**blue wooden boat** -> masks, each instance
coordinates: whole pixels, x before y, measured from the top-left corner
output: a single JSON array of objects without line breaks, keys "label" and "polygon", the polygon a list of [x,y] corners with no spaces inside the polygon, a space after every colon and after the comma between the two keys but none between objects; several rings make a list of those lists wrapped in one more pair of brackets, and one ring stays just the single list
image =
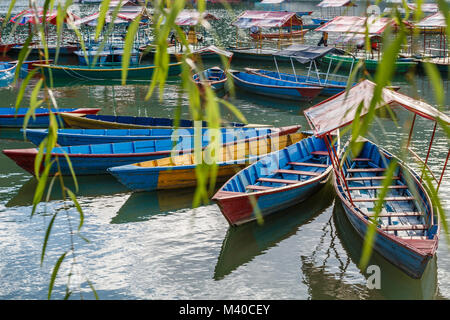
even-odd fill
[{"label": "blue wooden boat", "polygon": [[296,83],[279,79],[271,78],[256,74],[252,74],[238,71],[230,70],[229,73],[231,75],[235,85],[242,89],[252,93],[277,98],[304,101],[309,101],[318,96],[323,89],[322,87],[313,86],[303,83]]},{"label": "blue wooden boat", "polygon": [[243,224],[257,219],[259,214],[263,217],[301,202],[313,194],[327,182],[332,169],[326,146],[322,139],[311,136],[261,159],[238,173],[225,183],[212,199],[218,203],[222,213],[230,225],[234,226]]},{"label": "blue wooden boat", "polygon": [[[125,116],[103,115],[85,115],[61,114],[62,117],[66,125],[71,128],[90,129],[142,129],[173,128],[175,124],[174,119],[170,118],[141,117],[135,116]],[[195,127],[196,121],[181,119],[178,126],[182,128]],[[229,122],[223,124],[223,126],[236,127],[243,127],[247,125],[242,123]],[[246,126],[259,127],[264,127],[264,125],[248,125]],[[201,122],[202,127],[207,127],[207,122]]]},{"label": "blue wooden boat", "polygon": [[[423,185],[419,182],[420,178],[413,170],[397,159],[400,163],[395,173],[393,182],[389,187],[389,194],[385,197],[382,210],[378,216],[374,249],[384,256],[387,260],[399,267],[413,278],[420,278],[428,263],[434,255],[438,246],[439,230],[439,218],[435,215],[431,201]],[[345,173],[345,180],[351,195],[351,201],[348,197],[345,188],[334,179],[334,185],[349,220],[359,235],[364,238],[371,220],[374,216],[374,206],[378,198],[379,191],[382,187],[383,175],[388,165],[396,157],[369,141],[365,141],[362,151],[355,157],[349,156],[345,159],[343,169]],[[408,182],[408,177],[412,177],[412,184]],[[413,195],[419,194],[418,199]]]},{"label": "blue wooden boat", "polygon": [[[0,110],[0,127],[8,127],[23,128],[23,121],[26,114],[29,109],[27,108],[18,108],[17,110],[13,107],[2,107]],[[48,127],[49,123],[49,109],[45,108],[36,108],[35,111],[35,119],[30,118],[27,127],[37,127],[44,128]],[[95,114],[101,110],[97,108],[61,108],[59,109],[51,109],[52,112],[57,115],[57,119],[61,120],[60,123],[63,123],[60,117],[61,113],[74,114]]]},{"label": "blue wooden boat", "polygon": [[[157,140],[170,139],[174,136],[186,137],[189,136],[194,136],[195,129],[191,128],[181,128],[177,129],[58,129],[57,143],[61,146],[67,146],[111,143],[137,141],[140,140]],[[220,133],[229,135],[233,133],[237,134],[254,131],[261,135],[277,132],[278,128],[220,128]],[[27,139],[38,146],[47,135],[48,129],[25,129]],[[208,129],[201,130],[202,135],[207,133]]]},{"label": "blue wooden boat", "polygon": [[[188,155],[182,155],[127,165],[109,168],[108,171],[110,173],[131,190],[136,191],[149,191],[167,189],[173,189],[193,187],[197,185],[196,167],[199,162],[193,153]],[[299,133],[293,133],[298,130],[299,126],[292,126],[290,127],[281,128],[280,132],[263,137],[259,137],[236,143],[227,144],[222,146],[216,151],[217,159],[216,163],[217,167],[216,181],[225,181],[241,169],[244,168],[261,157],[273,151],[281,149],[306,137],[306,135]],[[201,162],[212,163],[213,161],[206,153],[202,153]]]},{"label": "blue wooden boat", "polygon": [[227,73],[218,67],[213,67],[203,71],[201,74],[197,73],[193,75],[193,81],[200,87],[207,86],[217,92],[225,89],[225,84],[227,80]]},{"label": "blue wooden boat", "polygon": [[[175,152],[182,154],[193,152],[194,146],[194,136],[184,136],[174,141],[170,138],[159,140],[147,140],[128,142],[58,147],[51,150],[51,160],[58,160],[60,169],[62,175],[71,175],[70,168],[65,157],[65,153],[69,158],[76,175],[106,174],[106,168],[169,157]],[[18,165],[32,174],[35,174],[34,163],[38,152],[38,148],[30,148],[28,149],[15,149],[3,150],[3,153],[16,162]],[[253,139],[267,136],[267,132],[254,130],[250,131],[238,131],[222,136],[222,142],[232,144],[238,141],[247,141]],[[208,133],[202,137],[202,143],[203,147],[208,145],[212,137]],[[50,174],[56,174],[58,166],[55,162],[50,169]],[[39,170],[44,170],[44,164]],[[294,127],[298,130],[298,125]],[[283,133],[283,128],[279,130]],[[292,130],[293,127],[288,127]]]}]

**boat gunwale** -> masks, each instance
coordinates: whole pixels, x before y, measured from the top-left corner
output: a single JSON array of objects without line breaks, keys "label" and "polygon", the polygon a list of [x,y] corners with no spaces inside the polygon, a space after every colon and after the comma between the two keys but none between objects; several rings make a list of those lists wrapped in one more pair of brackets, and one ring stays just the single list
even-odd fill
[{"label": "boat gunwale", "polygon": [[[76,71],[84,71],[91,72],[106,71],[104,72],[114,71],[114,72],[122,70],[122,65],[118,65],[118,68],[107,68],[97,67],[95,66],[91,68],[90,66],[86,66],[86,68],[81,68],[77,66],[63,65],[40,64],[31,64],[35,67],[40,67],[49,69],[62,70],[67,71],[65,70]],[[133,71],[148,70],[158,68],[158,66],[156,65],[146,65],[148,66],[140,67],[130,67],[129,66],[128,71]],[[172,63],[169,63],[168,67],[178,66],[182,64],[182,62],[176,62]]]}]

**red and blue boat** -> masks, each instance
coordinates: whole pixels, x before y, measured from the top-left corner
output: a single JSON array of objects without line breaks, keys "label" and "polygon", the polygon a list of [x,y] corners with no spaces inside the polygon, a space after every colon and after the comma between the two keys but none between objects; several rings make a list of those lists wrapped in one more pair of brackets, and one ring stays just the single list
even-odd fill
[{"label": "red and blue boat", "polygon": [[[71,175],[70,166],[66,159],[66,156],[70,159],[71,165],[76,175],[82,175],[105,174],[108,168],[146,161],[169,157],[175,152],[178,154],[190,153],[194,151],[194,136],[183,136],[173,140],[169,138],[158,140],[147,140],[117,143],[81,145],[75,146],[56,147],[51,150],[51,161],[55,160],[59,162],[60,174],[65,175]],[[35,160],[39,150],[38,148],[30,148],[28,149],[15,149],[3,150],[4,154],[13,160],[21,167],[32,174],[35,174]],[[239,140],[243,142],[258,138],[265,137],[270,133],[257,130],[251,130],[247,131],[233,131],[220,137],[221,141],[225,143],[232,144]],[[206,147],[215,135],[208,133],[202,136],[202,146]],[[57,163],[53,163],[50,172],[51,175],[56,174],[58,167]],[[44,163],[39,170],[44,171]],[[280,132],[285,132],[281,127]]]},{"label": "red and blue boat", "polygon": [[[53,114],[55,114],[60,124],[63,124],[61,117],[60,118],[61,113],[74,114],[80,114],[85,115],[89,114],[94,115],[101,110],[98,108],[61,108],[55,109],[39,108],[34,109],[35,118],[31,117],[30,118],[27,125],[28,127],[32,127],[47,128],[49,124],[50,109]],[[22,128],[24,119],[29,109],[25,108],[3,107],[0,110],[0,127],[7,127]]]},{"label": "red and blue boat", "polygon": [[256,94],[277,98],[302,101],[311,101],[319,95],[323,89],[322,87],[314,86],[304,83],[300,83],[273,78],[257,74],[252,74],[245,72],[230,70],[229,72],[236,86],[246,91]]},{"label": "red and blue boat", "polygon": [[[266,216],[273,213],[300,203],[320,189],[327,181],[332,171],[332,167],[325,142],[320,138],[311,136],[276,152],[270,154],[242,170],[225,183],[212,199],[219,205],[222,213],[231,226],[237,226]],[[339,144],[335,147],[339,150]]]},{"label": "red and blue boat", "polygon": [[[388,88],[381,88],[381,101],[374,106],[376,110],[387,105],[399,105],[414,114],[406,149],[421,162],[424,170],[420,176],[399,159],[367,139],[361,139],[362,149],[358,154],[333,152],[328,144],[329,155],[332,160],[334,175],[333,181],[336,192],[343,205],[347,218],[360,236],[364,239],[370,226],[375,230],[373,248],[387,260],[413,278],[421,278],[427,265],[435,255],[438,245],[440,226],[440,219],[435,209],[435,203],[431,200],[429,187],[423,182],[425,167],[436,183],[435,189],[439,190],[450,155],[450,148],[439,179],[427,165],[438,122],[450,124],[450,118],[427,103],[416,100]],[[357,118],[365,116],[371,109],[370,105],[374,95],[376,84],[368,80],[364,80],[349,90],[328,99],[303,112],[314,131],[315,136],[329,139],[331,132],[350,124]],[[414,125],[417,116],[433,121],[434,125],[426,159],[422,159],[409,147],[412,137]],[[387,173],[391,163],[395,164],[392,175]],[[378,204],[382,205],[380,211],[375,209]],[[385,196],[381,196],[382,192],[387,192]],[[386,181],[391,182],[384,186]]]}]

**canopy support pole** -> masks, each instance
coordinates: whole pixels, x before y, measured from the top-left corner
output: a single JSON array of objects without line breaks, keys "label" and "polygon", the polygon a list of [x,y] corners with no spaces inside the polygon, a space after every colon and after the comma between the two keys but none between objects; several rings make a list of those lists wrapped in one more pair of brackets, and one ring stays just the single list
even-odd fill
[{"label": "canopy support pole", "polygon": [[449,149],[446,159],[444,166],[442,170],[442,171],[437,187],[436,192],[438,191],[443,178],[450,155],[450,149]]},{"label": "canopy support pole", "polygon": [[411,126],[408,139],[406,148],[408,149],[410,144],[413,132],[414,127],[417,114],[415,112],[414,115]]},{"label": "canopy support pole", "polygon": [[315,60],[313,60],[315,68],[315,69],[317,76],[319,85],[321,85],[321,81],[319,71]]},{"label": "canopy support pole", "polygon": [[328,79],[330,71],[333,58],[331,54],[330,59],[330,60],[326,76],[325,83],[328,83]]},{"label": "canopy support pole", "polygon": [[314,61],[311,61],[310,64],[308,71],[307,77],[307,81],[309,79],[312,66],[312,62]]},{"label": "canopy support pole", "polygon": [[296,74],[295,68],[293,63],[292,56],[290,59],[292,67],[296,81],[297,83],[298,81]]},{"label": "canopy support pole", "polygon": [[435,121],[435,123],[432,135],[430,141],[428,150],[426,158],[424,164],[424,168],[423,168],[421,177],[420,182],[422,182],[423,176],[425,172],[425,168],[427,167],[427,161],[428,161],[431,149],[435,134],[437,126],[437,121]]},{"label": "canopy support pole", "polygon": [[279,79],[281,79],[281,77],[278,66],[275,55],[274,57],[274,60],[276,68],[278,73]]}]

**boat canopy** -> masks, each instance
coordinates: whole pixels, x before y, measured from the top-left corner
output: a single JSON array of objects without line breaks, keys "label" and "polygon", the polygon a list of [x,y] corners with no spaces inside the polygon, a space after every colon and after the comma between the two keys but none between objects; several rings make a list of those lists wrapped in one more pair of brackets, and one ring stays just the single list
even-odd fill
[{"label": "boat canopy", "polygon": [[[439,7],[438,4],[434,3],[422,3],[420,7],[422,12],[427,13],[436,13],[439,11]],[[415,3],[408,3],[407,5],[409,9],[414,11],[417,10],[417,4]]]},{"label": "boat canopy", "polygon": [[416,26],[420,28],[446,28],[447,24],[446,23],[444,15],[440,12],[438,12],[430,16],[426,17],[417,23]]},{"label": "boat canopy", "polygon": [[[334,42],[335,45],[341,44],[348,45],[352,45],[361,46],[365,44],[366,39],[366,35],[364,34],[341,34]],[[383,36],[369,34],[368,36],[371,42],[375,40],[381,40]]]},{"label": "boat canopy", "polygon": [[322,8],[328,7],[332,7],[336,8],[341,7],[356,7],[357,5],[351,1],[349,0],[324,0],[317,4],[318,7],[324,7]]},{"label": "boat canopy", "polygon": [[[113,19],[114,13],[116,9],[113,4],[110,3],[110,6],[106,14],[105,19],[105,23],[122,24],[128,24],[135,19],[141,14],[142,20],[149,19],[151,18],[151,14],[146,7],[134,5],[122,5],[118,11],[116,16],[114,20]],[[95,26],[98,24],[98,20],[100,16],[100,12],[97,12],[76,21],[75,24],[77,26],[82,25]]]},{"label": "boat canopy", "polygon": [[370,17],[348,16],[338,16],[316,29],[315,31],[327,32],[342,33],[366,33],[366,25],[367,23],[368,33],[374,35],[383,33],[389,25],[395,25],[395,21],[391,18],[371,16]]},{"label": "boat canopy", "polygon": [[230,58],[233,56],[233,52],[230,52],[226,50],[222,49],[219,48],[213,45],[209,45],[211,46],[204,47],[197,50],[193,51],[193,53],[197,53],[212,52],[222,55],[228,58]]},{"label": "boat canopy", "polygon": [[322,57],[330,53],[345,54],[345,51],[339,49],[335,47],[325,47],[303,44],[295,44],[288,47],[273,54],[274,56],[285,57],[289,57],[294,59],[303,64],[309,63],[312,61]]},{"label": "boat canopy", "polygon": [[267,28],[280,27],[299,26],[303,24],[302,20],[295,12],[277,11],[248,11],[250,10],[244,12],[236,18],[236,20],[231,24],[239,28],[263,27]]},{"label": "boat canopy", "polygon": [[[20,25],[33,24],[37,24],[41,23],[45,20],[47,22],[56,25],[57,21],[58,11],[56,10],[47,10],[46,14],[46,18],[44,19],[44,10],[43,6],[38,8],[32,8],[24,10],[19,13],[10,19],[10,22]],[[64,22],[74,22],[79,20],[80,18],[71,12],[67,11]]]},{"label": "boat canopy", "polygon": [[203,20],[220,20],[216,16],[208,12],[204,12],[200,15],[200,12],[195,10],[182,10],[178,15],[175,20],[175,24],[181,26],[194,26],[198,24],[200,20],[200,16]]},{"label": "boat canopy", "polygon": [[[359,114],[360,118],[368,113],[376,84],[368,80],[363,80],[348,91],[344,91],[304,111],[306,117],[316,136],[322,136],[330,133],[353,122],[357,114],[360,105],[363,104]],[[383,88],[382,95],[382,102],[375,107],[377,109],[387,105],[399,105],[412,112],[427,119],[435,121],[439,119],[450,125],[450,117],[441,112],[432,106],[422,101],[417,100],[387,88]]]},{"label": "boat canopy", "polygon": [[262,4],[277,4],[282,3],[286,0],[263,0],[259,3]]}]

